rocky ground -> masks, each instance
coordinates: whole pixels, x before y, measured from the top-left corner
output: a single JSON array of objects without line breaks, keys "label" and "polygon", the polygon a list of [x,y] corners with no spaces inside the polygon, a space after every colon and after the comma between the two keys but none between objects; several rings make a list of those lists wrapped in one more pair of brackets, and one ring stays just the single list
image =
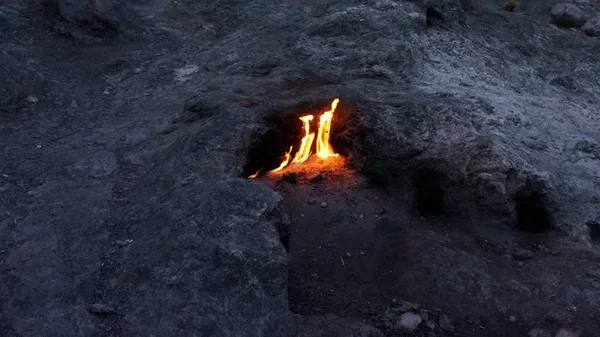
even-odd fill
[{"label": "rocky ground", "polygon": [[[0,336],[413,336],[597,336],[600,329],[600,114],[600,41],[596,36],[600,4],[584,0],[553,8],[555,1],[535,0],[507,5],[504,1],[282,0],[278,1],[35,0],[0,3],[0,311]],[[341,165],[294,168],[296,180],[270,174],[247,180],[258,168],[275,168],[285,150],[299,140],[298,114],[320,111],[335,97],[342,99],[332,128],[333,146],[344,157]]]}]

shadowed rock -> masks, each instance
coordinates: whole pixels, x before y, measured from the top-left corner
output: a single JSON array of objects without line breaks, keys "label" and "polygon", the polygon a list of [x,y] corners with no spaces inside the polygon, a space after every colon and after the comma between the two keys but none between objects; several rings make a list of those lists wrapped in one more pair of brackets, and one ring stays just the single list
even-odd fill
[{"label": "shadowed rock", "polygon": [[584,12],[576,5],[572,3],[559,3],[554,6],[551,11],[551,15],[552,23],[560,27],[567,28],[578,28],[584,25],[586,21],[586,16]]},{"label": "shadowed rock", "polygon": [[582,28],[582,29],[587,35],[591,36],[596,37],[600,36],[600,15],[590,19],[586,22]]}]

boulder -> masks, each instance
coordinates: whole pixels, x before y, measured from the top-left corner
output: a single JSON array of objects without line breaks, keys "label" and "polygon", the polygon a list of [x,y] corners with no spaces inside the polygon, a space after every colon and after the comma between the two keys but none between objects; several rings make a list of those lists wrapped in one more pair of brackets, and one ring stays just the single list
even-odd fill
[{"label": "boulder", "polygon": [[587,35],[592,36],[600,36],[600,15],[590,19],[583,25],[582,29]]},{"label": "boulder", "polygon": [[586,15],[579,7],[574,4],[570,3],[559,3],[552,8],[551,13],[552,23],[560,27],[567,28],[578,28],[583,26],[586,22]]}]

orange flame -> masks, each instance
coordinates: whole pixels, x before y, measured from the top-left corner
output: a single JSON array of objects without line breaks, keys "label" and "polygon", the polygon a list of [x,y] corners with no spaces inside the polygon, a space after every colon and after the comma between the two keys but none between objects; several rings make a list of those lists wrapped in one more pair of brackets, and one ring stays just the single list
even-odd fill
[{"label": "orange flame", "polygon": [[254,178],[258,177],[259,173],[262,171],[262,167],[260,170],[253,174],[248,177],[250,179],[256,179]]},{"label": "orange flame", "polygon": [[290,146],[290,150],[285,154],[285,158],[284,160],[277,169],[274,169],[273,172],[276,172],[281,170],[289,163],[292,149],[292,146]]},{"label": "orange flame", "polygon": [[300,147],[295,156],[292,163],[302,163],[307,160],[311,153],[311,147],[315,136],[314,132],[310,134],[310,123],[313,119],[313,115],[307,115],[299,118],[304,124],[305,136],[302,138]]},{"label": "orange flame", "polygon": [[320,117],[318,133],[316,148],[316,155],[321,158],[326,158],[334,156],[338,156],[338,154],[334,153],[332,146],[329,142],[330,134],[331,123],[333,116],[333,114],[340,100],[336,98],[332,103],[331,110],[324,112]]},{"label": "orange flame", "polygon": [[[338,97],[331,102],[331,110],[325,112],[320,116],[317,136],[316,151],[316,155],[321,158],[325,158],[337,156],[329,142],[330,138],[330,132],[333,115],[339,102]],[[292,161],[294,163],[304,163],[310,156],[312,154],[311,149],[315,137],[315,133],[310,131],[310,123],[314,118],[313,114],[300,117],[300,119],[303,123],[303,128],[305,134],[301,141],[299,149],[296,153]],[[277,168],[269,172],[276,172],[281,170],[289,164],[293,146],[290,146],[289,151],[285,155],[284,159],[278,168]],[[248,178],[252,179],[256,178],[262,169],[257,172],[249,176]]]}]

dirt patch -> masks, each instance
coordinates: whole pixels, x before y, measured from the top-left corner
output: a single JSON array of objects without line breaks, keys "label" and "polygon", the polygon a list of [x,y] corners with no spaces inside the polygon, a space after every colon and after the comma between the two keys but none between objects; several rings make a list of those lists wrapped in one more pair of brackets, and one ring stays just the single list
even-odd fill
[{"label": "dirt patch", "polygon": [[[557,308],[540,289],[549,289],[549,285],[540,280],[535,270],[545,263],[566,272],[570,269],[564,261],[572,258],[551,251],[553,238],[548,236],[547,228],[535,195],[517,201],[521,224],[530,224],[515,232],[508,228],[501,232],[481,230],[481,224],[471,219],[459,218],[446,212],[440,174],[429,170],[422,170],[415,175],[412,188],[404,191],[389,191],[369,183],[368,179],[356,173],[343,162],[312,161],[303,167],[290,167],[281,172],[258,178],[284,197],[283,209],[289,216],[289,250],[293,258],[289,274],[289,290],[290,307],[293,312],[305,315],[335,314],[344,317],[367,319],[391,336],[404,335],[382,326],[381,317],[386,317],[399,299],[411,301],[432,309],[436,315],[446,311],[460,336],[515,336],[525,335],[537,321],[542,321],[545,314]],[[504,290],[510,284],[524,288],[530,295],[520,298]],[[535,251],[533,260],[521,261],[512,257],[525,248]],[[454,335],[437,329],[433,336]],[[287,178],[292,172],[299,178],[290,182]],[[317,173],[323,176],[318,182],[311,180]],[[416,330],[417,335],[430,333],[425,329]],[[561,284],[573,282],[564,275]],[[479,233],[471,231],[472,226],[479,226]],[[519,316],[519,321],[510,321]]]}]

